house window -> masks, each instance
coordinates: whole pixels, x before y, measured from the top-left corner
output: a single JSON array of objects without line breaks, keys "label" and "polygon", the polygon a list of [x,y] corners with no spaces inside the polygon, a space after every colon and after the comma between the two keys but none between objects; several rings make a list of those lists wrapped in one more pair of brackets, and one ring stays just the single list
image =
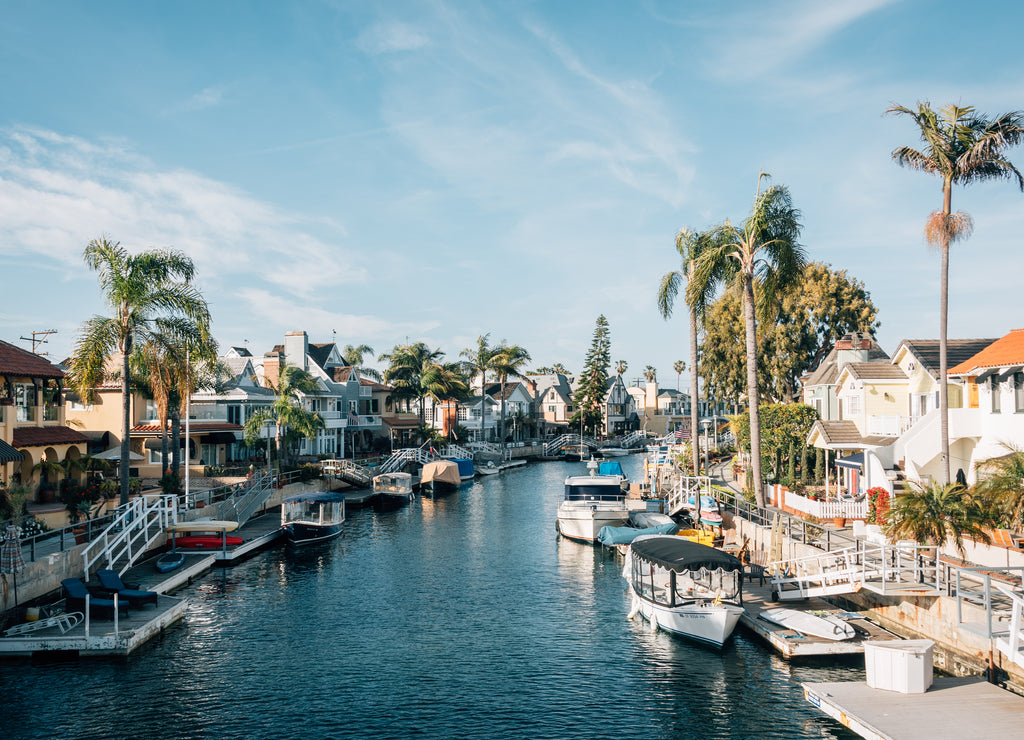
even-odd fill
[{"label": "house window", "polygon": [[227,419],[229,423],[241,425],[242,424],[241,417],[241,407],[238,405],[229,405],[227,408]]},{"label": "house window", "polygon": [[861,415],[861,399],[859,394],[851,394],[848,398],[848,413],[851,418],[856,417]]},{"label": "house window", "polygon": [[992,376],[990,379],[991,407],[991,413],[1001,413],[1000,385],[996,376]]},{"label": "house window", "polygon": [[[151,465],[158,465],[162,464],[162,449],[148,449],[148,463]],[[175,456],[173,450],[169,444],[168,449],[168,461],[169,465],[173,465]]]},{"label": "house window", "polygon": [[1020,413],[1024,412],[1024,372],[1018,372],[1014,374],[1014,387],[1015,409],[1016,412]]},{"label": "house window", "polygon": [[16,408],[17,421],[22,422],[34,421],[34,409],[36,405],[36,393],[34,384],[20,384],[14,384],[14,404]]}]

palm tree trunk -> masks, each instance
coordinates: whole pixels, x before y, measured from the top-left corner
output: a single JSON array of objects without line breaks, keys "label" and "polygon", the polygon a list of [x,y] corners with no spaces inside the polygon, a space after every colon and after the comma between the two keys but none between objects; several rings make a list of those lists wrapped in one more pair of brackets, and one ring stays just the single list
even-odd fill
[{"label": "palm tree trunk", "polygon": [[181,453],[180,416],[180,410],[176,406],[172,410],[170,415],[171,419],[171,448],[173,451],[173,464],[172,466],[174,475],[180,477]]},{"label": "palm tree trunk", "polygon": [[486,441],[485,420],[486,422],[486,405],[484,400],[485,394],[485,373],[481,370],[481,441]]},{"label": "palm tree trunk", "polygon": [[761,446],[757,368],[756,325],[753,286],[753,279],[751,275],[744,275],[744,309],[746,329],[746,355],[748,390],[748,405],[750,422],[751,461],[755,499],[759,506],[764,506],[764,498],[761,459]]},{"label": "palm tree trunk", "polygon": [[697,430],[699,422],[699,413],[698,402],[699,398],[698,365],[697,320],[696,311],[690,307],[689,312],[690,334],[691,401],[691,410],[690,414],[691,430],[690,437],[694,475],[699,472],[699,455]]},{"label": "palm tree trunk", "polygon": [[[942,476],[941,482],[944,486],[950,481],[948,407],[947,352],[948,288],[948,265],[950,236],[948,226],[944,224],[941,240],[940,312],[939,363],[939,387],[940,433]],[[951,182],[946,182],[944,186],[944,215],[947,221],[951,213]]]},{"label": "palm tree trunk", "polygon": [[131,337],[126,340],[123,354],[122,375],[122,431],[119,474],[120,484],[120,505],[128,504],[129,498],[130,452],[130,436],[131,408],[129,354],[131,350]]},{"label": "palm tree trunk", "polygon": [[504,392],[505,388],[506,376],[502,375],[500,379],[500,389],[501,401],[500,408],[499,431],[498,438],[499,444],[504,444],[505,438],[504,430],[505,420],[505,396]]}]

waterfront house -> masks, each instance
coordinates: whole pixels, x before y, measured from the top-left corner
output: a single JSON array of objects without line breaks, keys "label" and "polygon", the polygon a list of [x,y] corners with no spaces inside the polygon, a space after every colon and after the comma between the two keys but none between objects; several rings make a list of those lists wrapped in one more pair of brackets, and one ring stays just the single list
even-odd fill
[{"label": "waterfront house", "polygon": [[44,358],[0,339],[0,484],[7,485],[18,483],[35,486],[37,503],[50,503],[58,481],[56,471],[39,465],[40,461],[63,464],[81,457],[87,450],[88,438],[79,431],[67,426],[64,402],[64,370]]},{"label": "waterfront house", "polygon": [[853,332],[845,335],[838,340],[821,362],[813,371],[804,375],[801,379],[802,402],[816,409],[821,420],[830,421],[839,419],[839,400],[836,391],[839,372],[847,363],[858,362],[889,361],[889,356],[868,333]]},{"label": "waterfront house", "polygon": [[556,436],[568,430],[568,422],[574,412],[571,383],[573,377],[558,373],[527,376],[534,383],[536,389],[534,394],[537,420],[541,436],[546,437]]}]

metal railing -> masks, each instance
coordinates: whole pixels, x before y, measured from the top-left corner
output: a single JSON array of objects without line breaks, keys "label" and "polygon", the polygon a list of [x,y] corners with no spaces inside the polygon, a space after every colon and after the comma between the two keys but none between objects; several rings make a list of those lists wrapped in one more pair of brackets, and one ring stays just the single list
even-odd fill
[{"label": "metal railing", "polygon": [[1024,667],[1024,655],[1020,652],[1024,642],[1024,597],[1020,593],[1015,593],[1005,586],[1000,584],[997,588],[1011,604],[1011,613],[1009,625],[1005,638],[1001,637],[996,639],[996,645],[997,649],[1012,660],[1018,665]]},{"label": "metal railing", "polygon": [[124,573],[145,552],[167,527],[177,521],[177,502],[174,496],[141,496],[116,509],[114,521],[105,529],[82,551],[84,576],[87,582],[94,565],[103,559],[108,569],[120,565],[119,573]]},{"label": "metal railing", "polygon": [[365,486],[370,484],[373,476],[367,468],[353,461],[345,459],[338,460],[326,460],[321,463],[323,474],[340,478],[351,483]]},{"label": "metal railing", "polygon": [[241,528],[267,500],[273,492],[277,476],[272,473],[262,473],[253,477],[248,490],[243,489],[227,499],[220,505],[219,518],[237,522]]}]

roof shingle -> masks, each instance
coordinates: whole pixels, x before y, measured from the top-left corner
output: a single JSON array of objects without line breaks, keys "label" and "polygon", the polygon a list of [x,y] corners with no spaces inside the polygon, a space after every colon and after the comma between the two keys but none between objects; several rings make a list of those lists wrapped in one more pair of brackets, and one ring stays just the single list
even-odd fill
[{"label": "roof shingle", "polygon": [[90,441],[88,437],[76,430],[62,426],[48,426],[46,427],[15,427],[13,434],[13,446],[18,447],[36,447],[57,444],[65,444],[86,443]]},{"label": "roof shingle", "polygon": [[952,375],[965,374],[980,371],[984,369],[1002,367],[1024,363],[1024,329],[1015,329],[1003,337],[993,342],[973,356],[950,368],[948,374]]},{"label": "roof shingle", "polygon": [[45,359],[28,351],[7,342],[0,340],[0,375],[19,377],[58,379],[65,377],[65,373],[57,366]]}]

